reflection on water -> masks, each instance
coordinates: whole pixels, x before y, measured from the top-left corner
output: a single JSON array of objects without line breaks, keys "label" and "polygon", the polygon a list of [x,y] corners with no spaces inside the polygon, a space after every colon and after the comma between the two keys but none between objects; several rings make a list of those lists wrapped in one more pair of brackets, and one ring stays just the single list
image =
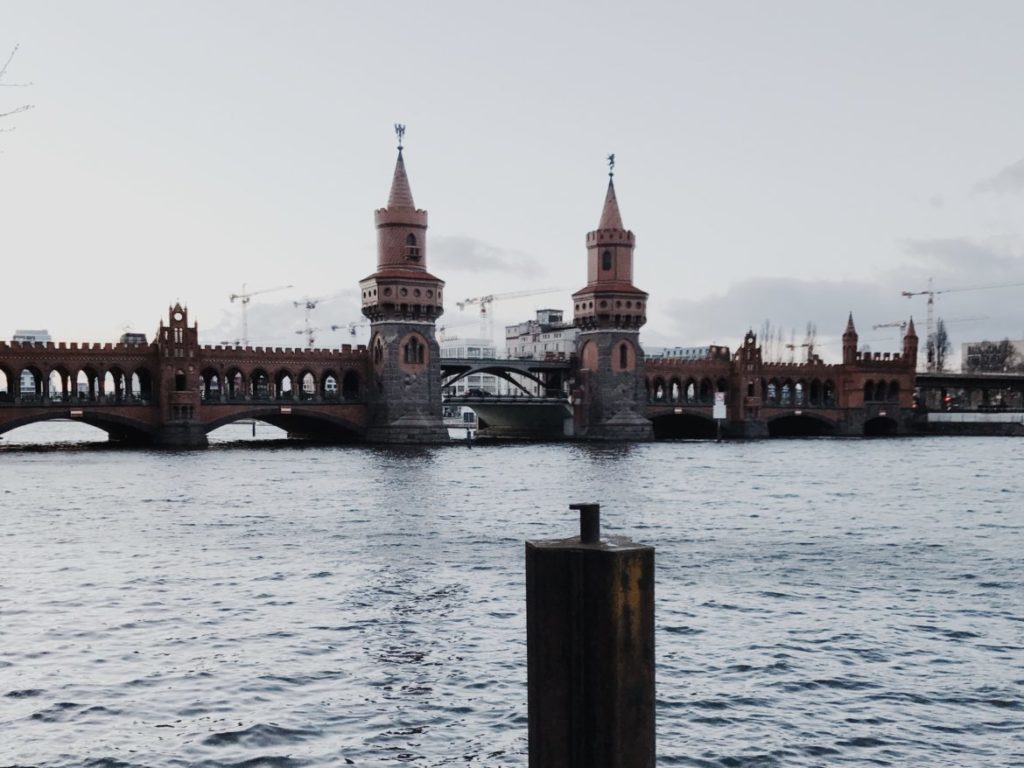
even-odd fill
[{"label": "reflection on water", "polygon": [[523,540],[572,534],[571,501],[601,501],[607,532],[627,534],[657,547],[658,763],[690,766],[949,765],[1009,766],[1024,763],[1023,443],[1009,439],[685,443],[621,446],[553,445],[387,449],[344,447],[230,447],[251,428],[244,424],[226,443],[207,451],[26,451],[4,438],[0,463],[0,766],[447,765],[526,766]]}]

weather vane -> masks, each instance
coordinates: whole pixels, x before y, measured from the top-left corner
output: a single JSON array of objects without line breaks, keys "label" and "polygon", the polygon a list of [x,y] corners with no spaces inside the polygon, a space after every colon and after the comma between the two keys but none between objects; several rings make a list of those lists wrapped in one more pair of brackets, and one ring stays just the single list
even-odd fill
[{"label": "weather vane", "polygon": [[403,148],[403,139],[406,129],[405,125],[401,124],[395,124],[394,127],[395,132],[398,139],[398,149],[401,151]]},{"label": "weather vane", "polygon": [[615,154],[614,153],[607,155],[607,160],[609,168],[609,176],[613,176],[614,172],[615,162]]}]

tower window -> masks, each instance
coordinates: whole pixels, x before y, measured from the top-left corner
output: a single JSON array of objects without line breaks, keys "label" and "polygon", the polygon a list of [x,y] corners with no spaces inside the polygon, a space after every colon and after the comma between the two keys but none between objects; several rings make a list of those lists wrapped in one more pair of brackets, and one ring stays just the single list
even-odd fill
[{"label": "tower window", "polygon": [[612,255],[610,251],[607,250],[602,253],[602,269],[606,271],[612,269]]},{"label": "tower window", "polygon": [[419,259],[420,255],[416,236],[410,232],[406,239],[406,257],[414,260]]},{"label": "tower window", "polygon": [[627,343],[622,343],[619,348],[619,362],[621,370],[625,370],[628,368],[629,352]]},{"label": "tower window", "polygon": [[406,344],[404,350],[405,362],[411,364],[422,364],[424,361],[424,346],[416,336],[412,336]]}]

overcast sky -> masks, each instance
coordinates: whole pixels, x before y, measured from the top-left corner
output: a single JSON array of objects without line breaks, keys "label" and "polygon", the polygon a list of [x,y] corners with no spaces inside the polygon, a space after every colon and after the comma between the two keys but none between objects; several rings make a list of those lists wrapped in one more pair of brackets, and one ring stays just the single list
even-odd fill
[{"label": "overcast sky", "polygon": [[[385,205],[395,157],[392,123],[406,123],[406,160],[416,204],[430,211],[430,269],[448,282],[446,323],[454,328],[475,318],[454,305],[456,298],[556,286],[565,291],[495,304],[496,327],[524,319],[540,306],[570,308],[569,295],[585,283],[585,233],[596,227],[607,181],[605,155],[617,154],[616,187],[624,221],[637,237],[635,283],[651,293],[646,345],[731,343],[767,319],[802,338],[807,322],[815,322],[826,359],[835,359],[848,310],[872,350],[895,349],[897,332],[870,327],[914,315],[923,336],[926,300],[900,298],[900,290],[951,289],[1024,282],[1024,2],[516,2],[172,2],[0,0],[0,57],[21,45],[3,81],[30,87],[0,87],[0,113],[30,102],[34,109],[2,119],[0,138],[0,338],[19,328],[47,328],[59,340],[114,340],[126,325],[151,335],[173,301],[187,303],[206,343],[239,337],[239,313],[229,294],[290,284],[296,287],[252,299],[250,323],[253,342],[301,345],[302,312],[290,303],[303,297],[330,298],[313,312],[313,324],[325,328],[358,320],[355,285],[375,267],[374,209]],[[1024,287],[946,293],[935,300],[954,341],[1024,336]],[[348,333],[323,331],[323,345],[349,341]]]}]

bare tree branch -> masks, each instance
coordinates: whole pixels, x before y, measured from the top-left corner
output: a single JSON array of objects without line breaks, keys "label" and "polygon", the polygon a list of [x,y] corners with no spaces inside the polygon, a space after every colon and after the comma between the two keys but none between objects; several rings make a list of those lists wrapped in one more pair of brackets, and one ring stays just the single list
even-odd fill
[{"label": "bare tree branch", "polygon": [[[28,87],[32,83],[6,83],[2,82],[15,55],[20,47],[16,44],[2,67],[0,67],[0,86],[7,87]],[[35,105],[25,104],[5,112],[0,112],[0,119],[4,119],[22,112],[32,109]],[[8,132],[12,131],[16,128],[12,126],[7,128],[0,128],[0,132]]]}]

